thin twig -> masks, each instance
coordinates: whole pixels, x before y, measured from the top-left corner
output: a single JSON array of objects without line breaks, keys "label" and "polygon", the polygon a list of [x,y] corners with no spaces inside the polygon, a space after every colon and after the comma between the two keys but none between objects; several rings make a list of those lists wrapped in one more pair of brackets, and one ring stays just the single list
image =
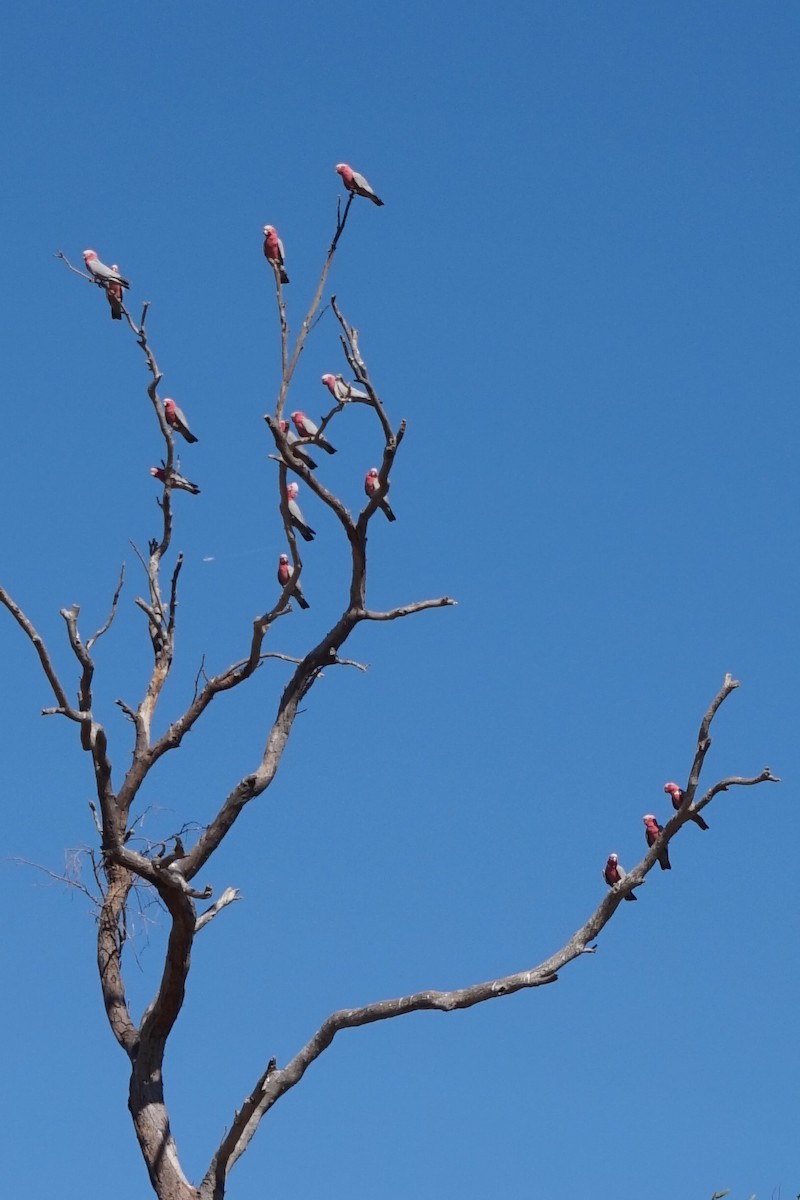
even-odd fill
[{"label": "thin twig", "polygon": [[40,864],[18,856],[11,856],[6,860],[18,865],[22,865],[30,867],[40,872],[56,882],[75,889],[83,894],[99,909],[102,903],[102,897],[97,897],[78,879],[72,876],[52,871]]},{"label": "thin twig", "polygon": [[120,576],[112,601],[110,613],[104,625],[93,635],[88,640],[86,646],[88,652],[92,647],[108,630],[113,622],[124,581],[125,566],[124,562],[121,567]]},{"label": "thin twig", "polygon": [[85,273],[74,266],[61,250],[54,253],[54,257],[61,259],[71,271],[92,284],[102,286],[97,279],[92,276]]}]

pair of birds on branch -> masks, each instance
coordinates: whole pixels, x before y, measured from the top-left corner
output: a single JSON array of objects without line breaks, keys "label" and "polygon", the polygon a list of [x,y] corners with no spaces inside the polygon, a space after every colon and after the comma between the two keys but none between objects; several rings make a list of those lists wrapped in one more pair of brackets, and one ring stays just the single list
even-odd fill
[{"label": "pair of birds on branch", "polygon": [[[167,425],[176,433],[180,434],[189,444],[195,443],[199,440],[191,431],[183,411],[172,398],[164,398],[164,414]],[[186,491],[194,495],[200,494],[199,486],[187,479],[173,468],[170,472],[170,479],[171,485],[174,489]],[[150,473],[162,483],[166,483],[166,469],[163,464],[161,468],[151,467]]]},{"label": "pair of birds on branch", "polygon": [[[626,878],[626,872],[619,862],[617,853],[611,853],[603,871],[604,880],[611,888]],[[643,819],[647,844],[650,848],[655,844],[663,829],[653,814],[646,814]],[[664,792],[670,795],[674,810],[679,810],[685,798],[685,793],[676,782],[669,782],[664,785]],[[658,857],[659,864],[662,870],[671,870],[667,845],[660,850]],[[692,813],[691,820],[698,825],[701,830],[708,830],[709,826],[699,813]],[[632,901],[638,898],[631,892],[625,896],[625,900]]]},{"label": "pair of birds on branch", "polygon": [[[316,532],[308,525],[297,501],[299,486],[294,480],[286,486],[286,500],[291,524],[308,543],[316,537]],[[378,468],[372,467],[366,474],[364,484],[365,492],[369,499],[377,498],[378,505],[390,521],[397,519],[384,497],[384,489],[381,485]],[[294,575],[294,567],[290,564],[288,554],[280,553],[277,578],[282,588],[286,587]],[[295,583],[291,592],[302,609],[308,609],[310,606],[303,594],[299,583]],[[292,417],[299,431],[302,427],[295,419],[299,414],[294,413]],[[299,449],[295,453],[301,453]]]},{"label": "pair of birds on branch", "polygon": [[[285,256],[283,243],[273,225],[264,225],[263,230],[264,237],[263,252],[268,262],[279,271],[281,284],[286,285],[290,280],[285,268]],[[369,199],[377,206],[383,206],[384,202],[377,195],[364,176],[353,170],[347,163],[340,163],[335,167],[349,193]]]},{"label": "pair of birds on branch", "polygon": [[[299,492],[299,485],[293,481],[286,486],[286,498],[292,526],[299,531],[305,541],[309,542],[313,540],[316,535],[315,531],[306,523],[297,501],[297,496]],[[378,469],[372,466],[366,474],[364,482],[365,493],[369,499],[378,498],[378,505],[390,521],[397,520],[388,503],[383,497],[383,489],[380,482]]]},{"label": "pair of birds on branch", "polygon": [[122,306],[123,290],[130,287],[130,282],[121,275],[117,264],[113,264],[110,268],[100,261],[96,251],[90,248],[83,251],[83,257],[85,265],[90,274],[98,285],[104,288],[111,311],[112,320],[121,320],[122,314]]},{"label": "pair of birds on branch", "polygon": [[[336,449],[320,432],[318,427],[299,409],[291,414],[291,419],[301,439],[308,439],[331,455],[336,453]],[[389,521],[394,521],[396,517],[385,498],[385,494],[388,488],[383,486],[379,478],[379,470],[375,467],[371,467],[365,476],[364,489],[369,499],[377,498],[379,506]],[[316,469],[317,464],[305,451],[286,421],[281,420],[281,429],[287,437],[288,444],[294,448],[294,452],[310,470]],[[328,376],[321,377],[323,382],[341,380],[341,385],[360,396],[366,397],[366,393],[360,393],[340,377]]]}]

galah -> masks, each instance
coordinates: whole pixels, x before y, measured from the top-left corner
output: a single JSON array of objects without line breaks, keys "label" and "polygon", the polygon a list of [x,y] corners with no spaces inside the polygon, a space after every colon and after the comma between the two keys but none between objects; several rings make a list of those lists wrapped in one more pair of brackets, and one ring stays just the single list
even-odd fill
[{"label": "galah", "polygon": [[373,467],[366,473],[364,485],[365,492],[370,499],[374,498],[378,498],[378,507],[380,507],[389,521],[395,521],[396,517],[385,498],[385,493],[386,489],[381,485],[379,478],[379,473],[377,467]]},{"label": "galah", "polygon": [[349,192],[369,199],[378,206],[383,206],[384,202],[379,198],[363,175],[354,171],[347,163],[340,163],[335,168],[336,172],[340,175],[345,186]]},{"label": "galah", "polygon": [[191,432],[183,412],[173,399],[169,398],[164,399],[165,418],[168,424],[176,433],[180,433],[188,443],[196,443],[199,439]]},{"label": "galah", "polygon": [[369,402],[369,397],[367,393],[346,382],[342,375],[323,374],[320,381],[327,387],[336,401],[340,403],[345,403],[350,401]]},{"label": "galah", "polygon": [[[291,580],[294,573],[294,568],[290,565],[288,555],[284,553],[280,555],[277,575],[278,581],[282,587],[286,587],[287,583]],[[294,585],[291,592],[295,597],[299,605],[303,609],[308,609],[310,606],[304,598],[299,583]]]},{"label": "galah", "polygon": [[121,276],[115,266],[110,268],[101,262],[93,249],[88,249],[83,252],[83,259],[88,270],[98,284],[105,287],[111,283],[117,284],[124,288],[129,288],[129,281]]},{"label": "galah", "polygon": [[[172,470],[170,476],[170,481],[172,488],[180,490],[185,490],[194,495],[200,494],[200,488],[195,484],[191,482],[174,470]],[[166,472],[164,468],[151,467],[150,474],[159,480],[163,483],[166,483]]]},{"label": "galah", "polygon": [[[655,815],[647,814],[643,818],[647,843],[649,847],[653,846],[664,828],[657,822]],[[658,855],[658,860],[662,870],[667,870],[671,869],[668,853],[668,847],[665,845]]]},{"label": "galah", "polygon": [[[122,300],[123,292],[121,283],[113,282],[109,282],[105,287],[107,299],[110,307],[112,319],[117,320],[121,320],[122,316]],[[111,271],[119,274],[119,269],[117,264],[112,264]]]},{"label": "galah", "polygon": [[291,519],[291,523],[298,531],[304,539],[309,542],[313,540],[315,536],[315,531],[308,526],[304,519],[303,515],[296,499],[299,489],[298,483],[290,482],[287,486],[286,490],[287,504]]},{"label": "galah", "polygon": [[[664,785],[664,792],[671,796],[673,806],[676,811],[680,808],[685,797],[685,793],[676,782],[669,782]],[[699,813],[692,813],[690,819],[703,830],[708,830],[709,826]]]},{"label": "galah", "polygon": [[290,281],[284,267],[285,256],[283,244],[274,227],[266,224],[263,228],[264,240],[263,250],[265,257],[269,263],[280,268],[280,279],[282,284],[288,284]]},{"label": "galah", "polygon": [[319,432],[318,428],[303,412],[298,410],[291,414],[291,418],[299,435],[304,438],[310,438],[325,451],[330,454],[336,453],[335,449]]},{"label": "galah", "polygon": [[297,437],[286,420],[281,420],[280,425],[282,432],[285,434],[288,445],[294,448],[294,455],[301,461],[311,470],[316,469],[317,464],[305,451],[301,446],[297,444]]},{"label": "galah", "polygon": [[[626,876],[626,872],[619,863],[617,853],[611,853],[608,859],[603,872],[604,878],[607,884],[612,887],[623,880]],[[624,900],[637,900],[636,896],[632,891],[624,896]]]}]

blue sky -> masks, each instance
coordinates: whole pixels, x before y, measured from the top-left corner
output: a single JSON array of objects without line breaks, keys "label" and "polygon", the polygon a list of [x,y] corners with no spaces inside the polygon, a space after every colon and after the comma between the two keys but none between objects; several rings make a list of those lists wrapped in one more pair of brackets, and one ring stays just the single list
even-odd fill
[{"label": "blue sky", "polygon": [[[245,896],[198,937],[187,1001],[165,1068],[174,1129],[188,1172],[197,1180],[230,1117],[272,1054],[286,1062],[331,1010],[426,987],[454,987],[534,965],[560,946],[602,898],[601,865],[613,849],[627,866],[643,854],[642,812],[666,814],[665,779],[686,780],[700,717],[729,670],[744,684],[718,715],[706,781],[771,766],[784,784],[723,795],[707,814],[712,831],[682,830],[669,877],[657,872],[603,933],[597,954],[573,964],[554,986],[446,1017],[430,1013],[344,1034],[272,1113],[229,1180],[230,1200],[258,1195],[397,1198],[513,1192],[559,1200],[610,1189],[623,1200],[797,1195],[798,907],[792,814],[797,792],[797,638],[798,11],[795,5],[617,3],[268,6],[264,5],[17,6],[6,15],[2,305],[5,394],[2,579],[47,638],[71,691],[76,681],[58,609],[78,601],[86,631],[102,623],[123,559],[129,573],[118,623],[98,648],[97,709],[108,725],[117,776],[128,760],[130,737],[114,699],[137,703],[146,678],[149,641],[133,601],[143,588],[132,550],[158,531],[150,465],[160,457],[140,352],[97,294],[51,256],[92,246],[131,277],[131,309],[150,299],[149,331],[165,380],[201,439],[181,460],[203,495],[177,497],[175,547],[185,551],[177,660],[159,717],[164,724],[184,708],[202,656],[217,670],[243,654],[253,616],[272,604],[282,535],[263,413],[274,401],[280,370],[273,284],[261,255],[260,227],[275,223],[287,247],[289,323],[298,328],[333,229],[341,159],[365,173],[387,205],[356,204],[329,285],[353,325],[391,419],[410,425],[391,478],[396,524],[371,525],[371,607],[449,593],[459,607],[357,632],[348,649],[371,670],[330,672],[309,698],[273,788],[249,810],[206,874],[217,892],[232,884]],[[127,1063],[106,1029],[94,967],[94,925],[83,899],[6,860],[0,871],[5,927],[6,1176],[9,1194],[105,1197],[140,1200],[148,1186],[126,1108]],[[91,841],[91,772],[70,726],[37,715],[50,700],[30,648],[7,617],[2,621],[4,852],[62,870],[66,853]],[[202,728],[157,768],[142,798],[148,837],[209,818],[238,777],[257,762],[287,669],[270,663],[245,690],[220,698]],[[335,520],[303,492],[301,505],[318,534],[302,574],[311,609],[278,622],[271,648],[301,653],[341,612],[347,565]],[[380,446],[365,411],[344,412],[324,478],[354,508]],[[329,312],[304,353],[290,399],[317,419],[325,409],[320,373],[345,367]],[[155,909],[143,910],[128,971],[137,1016],[154,988],[166,926]]]}]

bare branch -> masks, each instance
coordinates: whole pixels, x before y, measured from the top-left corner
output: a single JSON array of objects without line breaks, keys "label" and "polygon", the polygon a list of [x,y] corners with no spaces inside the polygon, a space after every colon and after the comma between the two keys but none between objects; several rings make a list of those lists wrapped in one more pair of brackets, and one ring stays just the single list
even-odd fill
[{"label": "bare branch", "polygon": [[82,716],[69,703],[64,689],[53,666],[46,646],[30,620],[13,600],[4,588],[0,587],[0,602],[4,605],[32,643],[40,661],[43,670],[58,703],[58,709],[47,711],[61,713],[75,721],[82,721]]},{"label": "bare branch", "polygon": [[141,597],[135,598],[135,604],[145,612],[149,619],[151,625],[154,627],[156,634],[160,634],[163,617],[163,613],[157,611]]},{"label": "bare branch", "polygon": [[345,659],[335,656],[332,660],[332,664],[335,665],[347,666],[355,668],[365,673],[369,670],[369,666],[354,660]]},{"label": "bare branch", "polygon": [[192,702],[196,701],[198,694],[199,682],[201,677],[208,683],[208,677],[205,671],[205,653],[201,657],[201,661],[195,678],[193,691]]},{"label": "bare branch", "polygon": [[54,257],[61,259],[71,271],[87,281],[95,285],[98,285],[99,281],[72,265],[72,264],[61,250],[54,253]]},{"label": "bare branch", "polygon": [[84,716],[81,732],[81,743],[84,750],[90,750],[92,746],[92,730],[91,713],[93,700],[92,693],[92,684],[94,672],[94,663],[80,637],[77,624],[80,608],[77,604],[73,604],[71,609],[60,609],[60,614],[66,623],[69,643],[82,669],[79,685],[79,701],[80,709]]},{"label": "bare branch", "polygon": [[284,266],[277,260],[267,260],[273,271],[276,290],[276,297],[278,309],[281,339],[281,354],[282,376],[285,377],[288,363],[288,326],[286,318],[286,313],[281,274]]},{"label": "bare branch", "polygon": [[137,722],[137,713],[128,705],[120,699],[116,699],[115,703],[135,725]]},{"label": "bare branch", "polygon": [[242,1145],[242,1140],[251,1128],[253,1121],[257,1124],[260,1119],[257,1115],[268,1081],[275,1071],[277,1066],[276,1058],[272,1058],[250,1094],[236,1112],[230,1128],[215,1154],[201,1185],[200,1192],[201,1196],[211,1195],[215,1199],[224,1195],[226,1177],[236,1159],[243,1153],[252,1136],[252,1131]]},{"label": "bare branch", "polygon": [[103,635],[110,627],[115,616],[118,602],[124,582],[125,564],[123,563],[121,568],[119,580],[113,597],[109,615],[104,625],[93,635],[88,640],[86,646],[87,652],[91,651],[92,647]]},{"label": "bare branch", "polygon": [[691,804],[696,791],[705,756],[711,744],[709,733],[710,727],[716,713],[723,702],[740,684],[728,673],[725,677],[722,687],[712,702],[703,718],[698,735],[697,747],[686,790],[686,804]]},{"label": "bare branch", "polygon": [[124,917],[127,899],[135,877],[122,867],[109,863],[105,866],[108,888],[102,908],[98,925],[97,961],[107,1018],[114,1036],[129,1056],[135,1056],[138,1045],[138,1035],[129,1013],[121,969],[122,952],[125,940],[124,927]]},{"label": "bare branch", "polygon": [[141,1039],[140,1056],[147,1064],[146,1070],[151,1070],[154,1062],[160,1062],[167,1037],[182,1007],[196,920],[193,903],[180,885],[178,874],[168,869],[160,873],[156,885],[161,898],[169,910],[172,920],[162,976],[157,994],[143,1015],[139,1030]]},{"label": "bare branch", "polygon": [[76,876],[55,872],[38,863],[17,856],[13,856],[7,859],[17,865],[22,865],[30,867],[42,873],[56,882],[75,889],[85,895],[99,911],[102,903],[102,896],[95,896]]},{"label": "bare branch", "polygon": [[146,575],[148,568],[147,563],[142,553],[133,541],[129,538],[129,543],[140,562],[143,569]]},{"label": "bare branch", "polygon": [[[247,1147],[261,1119],[277,1100],[299,1082],[306,1070],[330,1045],[338,1032],[420,1011],[452,1012],[525,990],[556,982],[560,971],[571,962],[587,954],[596,952],[596,939],[632,888],[639,885],[658,859],[655,845],[637,867],[626,875],[624,881],[609,892],[598,907],[561,949],[534,968],[450,991],[426,990],[407,996],[380,1001],[353,1009],[342,1009],[329,1016],[310,1040],[284,1068],[264,1075],[246,1101],[231,1130],[212,1161],[212,1168],[218,1170],[222,1160],[226,1174]],[[753,783],[776,780],[771,774],[763,773],[761,777],[740,782]]]},{"label": "bare branch", "polygon": [[[659,852],[691,817],[685,803],[666,826],[658,840],[639,864],[608,892],[598,907],[562,948],[537,966],[521,972],[448,991],[427,989],[408,996],[379,1001],[354,1009],[341,1009],[328,1017],[309,1041],[282,1070],[267,1068],[236,1115],[230,1130],[213,1157],[205,1182],[214,1179],[220,1183],[247,1147],[264,1115],[278,1099],[298,1083],[309,1066],[328,1048],[339,1031],[422,1011],[451,1012],[514,993],[556,982],[560,971],[577,958],[596,952],[598,936],[630,892],[641,884],[658,859]],[[737,685],[727,676],[723,687],[703,719],[698,740],[698,750],[708,743],[710,725],[719,706]],[[717,793],[734,784],[748,785],[777,780],[766,767],[759,777],[751,778],[731,777],[710,789],[700,805],[706,805]]]},{"label": "bare branch", "polygon": [[177,605],[177,585],[178,579],[183,563],[183,554],[179,553],[173,573],[171,581],[169,608],[169,615],[167,632],[170,639],[174,634]]},{"label": "bare branch", "polygon": [[195,934],[206,925],[225,907],[232,903],[241,899],[241,895],[237,889],[228,887],[213,905],[197,918],[195,926]]},{"label": "bare branch", "polygon": [[[207,681],[198,694],[196,679],[193,700],[184,713],[152,745],[148,742],[154,701],[167,675],[160,676],[158,659],[146,696],[140,707],[137,719],[141,724],[141,738],[137,730],[137,743],[133,761],[119,790],[118,799],[121,810],[127,812],[141,784],[152,766],[166,752],[177,747],[218,693],[234,688],[252,675],[263,660],[261,646],[270,626],[283,612],[287,599],[284,594],[274,608],[265,614],[254,619],[250,655]],[[147,611],[144,601],[136,600]]]},{"label": "bare branch", "polygon": [[[291,358],[287,364],[285,355],[282,351],[282,378],[274,417],[278,423],[282,419],[286,396],[298,362],[321,301],[326,282],[334,257],[338,243],[343,233],[353,198],[350,194],[341,217],[337,208],[337,225],[322,270],[317,288],[296,340]],[[282,303],[282,292],[279,288],[279,310]],[[284,315],[281,308],[281,318],[283,330]],[[285,344],[282,332],[282,349]]]},{"label": "bare branch", "polygon": [[448,597],[439,597],[441,598],[415,602],[384,612],[380,612],[363,609],[358,614],[359,620],[376,621],[390,621],[430,609],[457,605],[457,601]]},{"label": "bare branch", "polygon": [[382,426],[387,446],[394,441],[394,436],[382,403],[372,385],[366,364],[360,352],[358,341],[359,331],[348,324],[337,305],[336,296],[331,296],[331,306],[344,334],[342,343],[345,355],[358,383],[365,388]]},{"label": "bare branch", "polygon": [[[89,801],[89,806],[97,833],[102,837],[102,826],[96,806],[92,800]],[[95,876],[97,879],[97,873],[95,869]]]},{"label": "bare branch", "polygon": [[780,778],[773,775],[769,767],[765,767],[759,775],[754,777],[729,777],[713,785],[693,807],[694,812],[700,811],[710,803],[718,793],[727,791],[730,786],[753,786],[763,782],[781,782]]}]

